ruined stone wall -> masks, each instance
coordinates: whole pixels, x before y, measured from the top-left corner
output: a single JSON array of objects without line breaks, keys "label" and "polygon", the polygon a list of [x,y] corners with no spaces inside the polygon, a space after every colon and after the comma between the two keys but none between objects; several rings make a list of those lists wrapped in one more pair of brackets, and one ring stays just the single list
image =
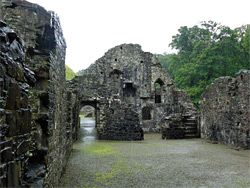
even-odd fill
[{"label": "ruined stone wall", "polygon": [[25,57],[23,42],[16,34],[14,31],[7,28],[5,23],[0,20],[0,98],[0,158],[1,162],[0,167],[0,187],[17,187],[22,184],[25,184],[25,179],[27,171],[28,161],[31,154],[30,149],[32,146],[30,141],[32,129],[31,126],[31,120],[32,114],[30,106],[30,102],[28,98],[29,94],[29,90],[32,85],[34,85],[35,81],[34,73],[24,65]]},{"label": "ruined stone wall", "polygon": [[[112,108],[113,100],[119,101],[121,109],[130,109],[132,113],[136,112],[135,119],[139,118],[138,125],[133,125],[142,128],[144,132],[159,132],[162,128],[164,118],[174,113],[178,113],[185,117],[183,121],[190,117],[196,117],[197,112],[187,93],[176,88],[173,81],[167,73],[167,72],[163,70],[158,60],[153,54],[142,51],[141,46],[132,44],[122,44],[111,49],[102,57],[92,64],[89,68],[84,71],[83,75],[76,77],[71,81],[78,85],[79,100],[83,104],[90,102],[97,104],[97,127],[101,135],[106,135],[105,129],[106,130],[110,129],[110,121],[107,121],[107,118],[110,114],[106,107],[117,109],[116,105]],[[123,135],[119,131],[113,134]],[[123,120],[120,120],[120,125],[124,124]],[[197,122],[193,127],[197,130]],[[193,134],[193,137],[197,135],[197,131]],[[112,118],[119,124],[115,117]],[[113,136],[108,136],[106,137],[110,138]]]},{"label": "ruined stone wall", "polygon": [[26,177],[24,178],[27,184],[37,187],[42,186],[46,187],[57,186],[61,173],[66,164],[66,161],[72,146],[71,128],[67,124],[67,98],[65,75],[65,55],[66,45],[63,36],[58,16],[52,12],[47,12],[44,8],[26,1],[15,0],[0,1],[0,18],[4,20],[20,37],[24,39],[24,66],[33,71],[36,81],[29,90],[28,95],[31,112],[31,124],[28,124],[30,132],[29,146],[29,157],[25,166],[29,170]]},{"label": "ruined stone wall", "polygon": [[216,79],[213,83],[204,93],[201,99],[201,131],[202,137],[228,145],[232,145],[237,147],[246,148],[250,148],[250,106],[250,70],[243,70],[236,74],[236,78],[228,77],[223,77]]},{"label": "ruined stone wall", "polygon": [[101,128],[99,128],[98,133],[98,139],[103,140],[143,140],[144,138],[144,134],[142,129],[139,124],[139,118],[138,113],[132,110],[127,106],[122,104],[119,100],[113,100],[109,101],[111,102],[106,106],[105,107],[105,112],[106,125]]},{"label": "ruined stone wall", "polygon": [[67,134],[71,136],[72,141],[76,141],[78,137],[78,133],[80,120],[79,118],[80,106],[78,88],[78,82],[75,82],[75,79],[71,80],[67,80],[67,120]]}]

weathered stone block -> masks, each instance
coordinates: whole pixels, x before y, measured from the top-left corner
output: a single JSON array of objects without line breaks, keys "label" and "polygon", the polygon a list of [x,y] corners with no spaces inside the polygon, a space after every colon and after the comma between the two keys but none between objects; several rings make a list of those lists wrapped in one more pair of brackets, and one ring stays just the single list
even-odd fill
[{"label": "weathered stone block", "polygon": [[0,150],[4,149],[2,148],[12,147],[13,145],[13,140],[9,140],[1,142],[0,143]]},{"label": "weathered stone block", "polygon": [[12,80],[10,84],[10,86],[8,90],[8,94],[7,101],[6,105],[7,109],[11,110],[15,110],[19,108],[20,106],[20,89],[18,84]]},{"label": "weathered stone block", "polygon": [[14,160],[14,156],[15,157],[12,151],[12,148],[10,147],[9,147],[2,149],[0,152],[1,160],[2,162],[6,162]]},{"label": "weathered stone block", "polygon": [[19,176],[21,169],[21,167],[19,163],[13,162],[9,162],[8,165],[8,172],[7,176],[8,178],[8,182],[7,187],[19,187]]},{"label": "weathered stone block", "polygon": [[[6,115],[6,122],[9,126],[9,129],[8,136],[12,137],[13,136],[18,135],[20,127],[17,127],[17,122],[15,114],[15,112],[11,113],[12,112],[7,112]],[[21,119],[17,120],[20,121],[20,120]]]},{"label": "weathered stone block", "polygon": [[19,155],[28,151],[29,149],[29,141],[27,140],[23,140],[17,147],[16,154]]}]

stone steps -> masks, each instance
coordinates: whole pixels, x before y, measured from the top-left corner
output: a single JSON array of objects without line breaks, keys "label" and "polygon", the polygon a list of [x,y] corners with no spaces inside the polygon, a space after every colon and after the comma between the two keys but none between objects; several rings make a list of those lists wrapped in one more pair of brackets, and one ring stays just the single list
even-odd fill
[{"label": "stone steps", "polygon": [[197,120],[195,118],[189,117],[191,118],[186,119],[185,124],[184,133],[184,137],[187,138],[197,138],[199,137],[197,125]]}]

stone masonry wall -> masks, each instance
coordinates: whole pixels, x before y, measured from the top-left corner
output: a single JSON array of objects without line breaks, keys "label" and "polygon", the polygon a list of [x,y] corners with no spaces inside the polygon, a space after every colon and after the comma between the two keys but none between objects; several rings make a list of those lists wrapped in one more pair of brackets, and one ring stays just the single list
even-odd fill
[{"label": "stone masonry wall", "polygon": [[232,145],[237,147],[246,148],[250,149],[250,83],[250,70],[243,70],[236,74],[236,78],[228,77],[222,77],[215,80],[214,82],[204,93],[201,100],[201,131],[202,137],[228,145]]},{"label": "stone masonry wall", "polygon": [[29,103],[31,112],[31,123],[26,125],[29,127],[30,133],[28,154],[29,156],[24,165],[28,170],[25,177],[19,180],[20,185],[24,180],[27,185],[37,187],[54,187],[58,184],[61,174],[66,164],[69,153],[72,147],[71,127],[67,123],[67,117],[68,107],[65,77],[65,58],[66,44],[62,32],[58,16],[52,12],[48,12],[43,8],[37,5],[21,0],[6,0],[0,2],[0,19],[4,20],[20,37],[24,39],[24,58],[23,62],[25,70],[32,70],[36,79],[35,83],[30,83],[31,87],[27,93]]},{"label": "stone masonry wall", "polygon": [[35,81],[34,73],[24,65],[25,56],[23,42],[14,31],[7,28],[5,23],[0,20],[0,94],[0,161],[1,159],[0,168],[0,187],[17,187],[24,184],[28,166],[28,160],[31,154],[30,152],[31,144],[31,134],[32,130],[31,125],[31,120],[32,114],[30,106],[30,102],[28,98],[30,86],[34,85]]},{"label": "stone masonry wall", "polygon": [[[191,128],[195,130],[189,134],[190,138],[199,136],[197,129],[197,111],[186,92],[178,89],[174,86],[174,82],[165,70],[163,70],[157,58],[151,53],[142,51],[141,46],[137,44],[122,44],[109,50],[100,58],[88,68],[84,71],[82,75],[72,79],[70,83],[67,87],[70,88],[76,87],[72,91],[78,93],[78,97],[80,107],[91,103],[96,109],[96,125],[101,139],[107,139],[114,138],[118,139],[115,135],[122,135],[119,139],[128,140],[132,139],[127,132],[117,131],[123,129],[123,124],[130,132],[135,131],[135,135],[134,140],[143,139],[143,134],[136,134],[141,131],[135,127],[141,127],[144,132],[160,132],[165,126],[164,118],[172,114],[178,114],[182,116],[184,121],[193,117],[192,121],[196,121],[190,126],[183,127],[187,129]],[[136,124],[124,123],[130,121],[126,121],[126,117],[116,119],[116,111],[123,115],[126,110],[133,114]],[[120,111],[114,102],[113,101],[119,101]],[[112,124],[111,120],[117,123]],[[120,124],[120,129],[116,126]],[[110,114],[114,111],[113,116]],[[188,121],[185,125],[189,123]]]}]

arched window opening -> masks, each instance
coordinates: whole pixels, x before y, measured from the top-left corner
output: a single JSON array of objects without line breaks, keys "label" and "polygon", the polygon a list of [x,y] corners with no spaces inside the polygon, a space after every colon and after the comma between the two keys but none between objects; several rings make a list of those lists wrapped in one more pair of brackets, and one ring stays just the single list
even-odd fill
[{"label": "arched window opening", "polygon": [[155,87],[155,103],[162,103],[162,90],[164,83],[161,79],[157,79],[154,85]]}]

